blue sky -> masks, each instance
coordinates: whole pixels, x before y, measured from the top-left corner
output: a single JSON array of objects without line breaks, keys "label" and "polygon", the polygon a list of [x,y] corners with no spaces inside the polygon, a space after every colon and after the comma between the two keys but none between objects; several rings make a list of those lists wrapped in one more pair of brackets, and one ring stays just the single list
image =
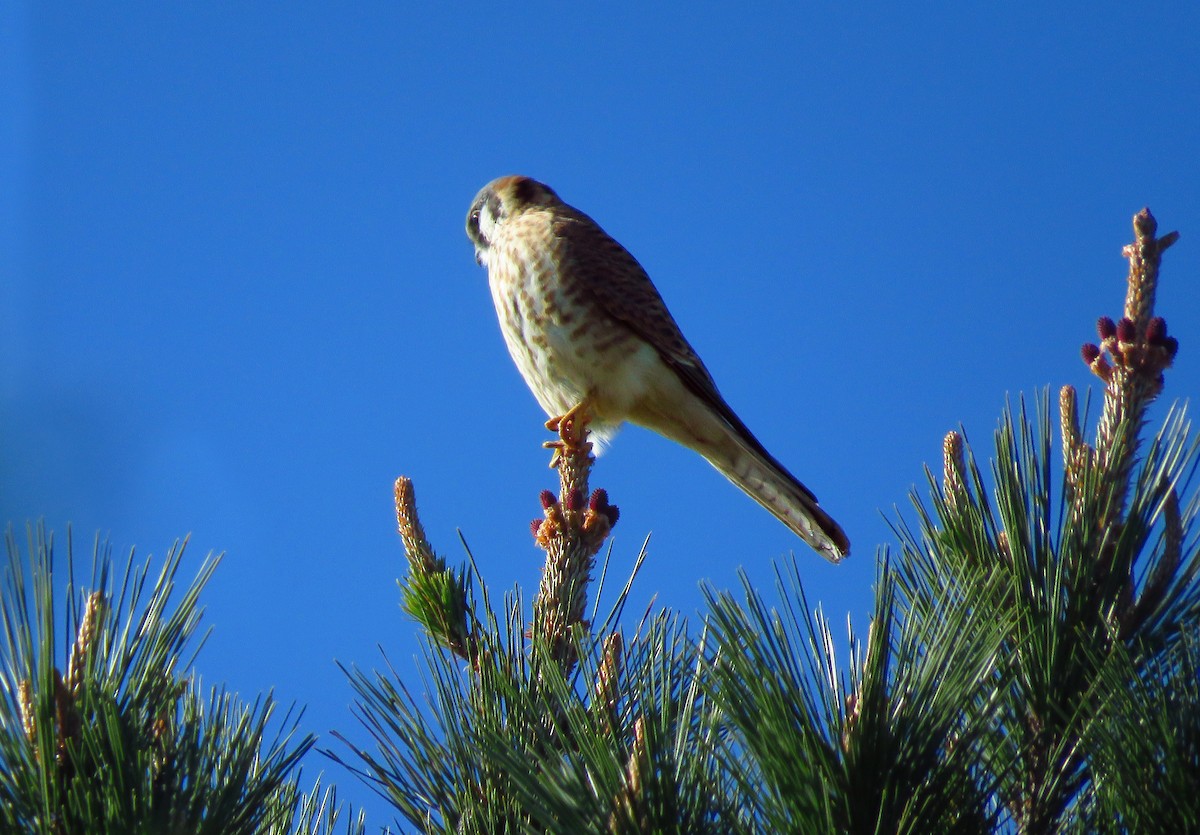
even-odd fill
[{"label": "blue sky", "polygon": [[[1164,401],[1200,392],[1200,165],[1200,7],[1179,3],[1138,16],[1129,4],[953,4],[767,4],[753,13],[729,5],[413,4],[187,6],[134,2],[98,7],[4,3],[0,98],[0,522],[41,518],[88,544],[98,530],[121,552],[161,553],[189,532],[192,569],[209,550],[227,555],[205,598],[213,634],[197,665],[207,680],[308,705],[305,728],[365,739],[347,710],[353,693],[333,662],[379,667],[379,646],[417,683],[415,628],[396,608],[404,564],[390,503],[394,477],[413,477],[427,533],[444,556],[461,559],[460,529],[494,589],[536,586],[540,559],[527,531],[543,488],[556,486],[541,448],[544,418],[508,357],[462,222],[475,191],[501,173],[532,174],[596,219],[641,260],[728,400],[769,449],[814,490],[855,543],[847,564],[827,565],[695,455],[638,429],[626,429],[592,474],[620,508],[613,571],[626,572],[648,532],[654,534],[632,604],[696,611],[700,579],[730,588],[743,565],[757,583],[771,582],[771,561],[797,549],[809,597],[837,619],[868,610],[877,547],[894,541],[885,520],[940,459],[941,436],[961,423],[984,454],[1006,397],[1095,383],[1078,358],[1099,314],[1120,316],[1131,215],[1145,204],[1183,239],[1167,256],[1158,309],[1183,344]],[[387,809],[333,764],[311,759],[382,826]]]}]

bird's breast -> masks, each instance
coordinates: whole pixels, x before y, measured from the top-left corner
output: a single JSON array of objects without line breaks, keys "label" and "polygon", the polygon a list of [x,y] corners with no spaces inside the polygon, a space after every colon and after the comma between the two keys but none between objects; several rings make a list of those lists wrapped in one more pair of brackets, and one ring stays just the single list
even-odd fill
[{"label": "bird's breast", "polygon": [[571,270],[570,261],[552,240],[544,240],[538,245],[518,236],[501,247],[494,246],[489,259],[489,283],[505,341],[518,369],[544,410],[551,415],[561,415],[588,397],[599,420],[619,425],[628,412],[628,398],[637,394],[639,366],[643,364],[642,353],[654,351],[644,341],[636,339],[628,327],[599,308],[583,280]]}]

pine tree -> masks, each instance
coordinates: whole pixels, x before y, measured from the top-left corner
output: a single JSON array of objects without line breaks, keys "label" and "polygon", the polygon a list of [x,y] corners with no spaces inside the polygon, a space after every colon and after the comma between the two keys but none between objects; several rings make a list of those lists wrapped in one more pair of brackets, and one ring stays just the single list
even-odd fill
[{"label": "pine tree", "polygon": [[205,688],[191,667],[201,642],[199,596],[219,562],[208,558],[177,601],[172,602],[184,545],[173,547],[156,574],[130,556],[124,566],[97,540],[87,581],[78,580],[70,532],[67,537],[65,583],[55,564],[53,537],[41,526],[29,531],[27,548],[23,552],[10,529],[7,539],[8,560],[0,596],[3,637],[0,671],[0,832],[24,835],[102,835],[122,833],[145,835],[315,835],[364,832],[362,815],[339,826],[341,812],[332,789],[300,790],[298,764],[315,739],[298,731],[299,713],[290,709],[282,718],[270,694],[247,705],[222,688]]}]

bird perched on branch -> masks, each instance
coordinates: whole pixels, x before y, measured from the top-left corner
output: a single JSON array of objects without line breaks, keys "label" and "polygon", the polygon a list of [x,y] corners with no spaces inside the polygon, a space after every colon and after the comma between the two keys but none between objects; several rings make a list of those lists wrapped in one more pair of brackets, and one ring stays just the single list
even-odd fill
[{"label": "bird perched on branch", "polygon": [[849,554],[849,541],[839,525],[819,506],[816,497],[765,449],[720,395],[710,374],[680,331],[646,272],[631,254],[585,214],[563,202],[551,188],[526,176],[507,176],[492,181],[478,193],[467,215],[466,227],[479,264],[488,268],[490,288],[508,350],[540,405],[551,417],[584,414],[599,447],[607,443],[624,421],[646,427],[697,452],[823,556],[836,563]]}]

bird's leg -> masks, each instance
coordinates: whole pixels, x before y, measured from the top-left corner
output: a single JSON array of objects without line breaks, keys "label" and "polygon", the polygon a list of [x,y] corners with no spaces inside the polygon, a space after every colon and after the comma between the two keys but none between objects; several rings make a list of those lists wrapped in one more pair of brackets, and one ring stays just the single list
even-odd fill
[{"label": "bird's leg", "polygon": [[588,414],[590,405],[588,399],[585,398],[561,416],[551,418],[544,424],[549,431],[559,432],[562,424],[567,423],[569,424],[577,421],[586,424],[590,418]]},{"label": "bird's leg", "polygon": [[545,442],[543,447],[555,450],[550,463],[551,468],[557,468],[564,457],[571,457],[581,453],[585,456],[591,451],[592,445],[585,440],[587,436],[587,425],[591,420],[589,399],[585,398],[563,415],[549,419],[545,425],[548,430],[559,433],[559,440]]}]

